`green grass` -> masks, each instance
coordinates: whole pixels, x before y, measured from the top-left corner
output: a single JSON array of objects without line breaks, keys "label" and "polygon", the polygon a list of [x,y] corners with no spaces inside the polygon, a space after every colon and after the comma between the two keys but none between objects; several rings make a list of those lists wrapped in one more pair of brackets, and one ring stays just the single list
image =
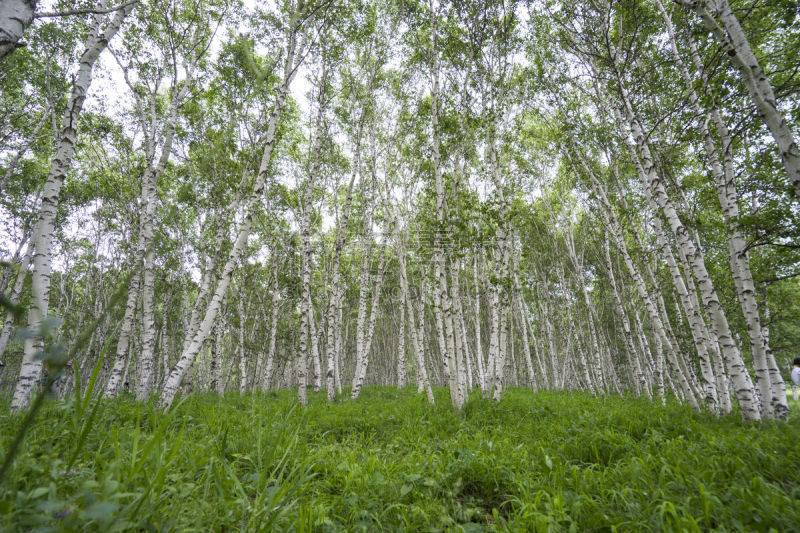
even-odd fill
[{"label": "green grass", "polygon": [[[48,403],[30,429],[14,464],[0,484],[0,526],[3,530],[184,531],[278,530],[283,531],[642,531],[646,530],[727,531],[792,531],[800,524],[800,416],[794,413],[787,423],[744,424],[734,415],[720,420],[671,402],[664,408],[640,399],[511,390],[499,405],[473,395],[460,414],[450,409],[446,390],[436,390],[438,406],[430,406],[412,391],[367,387],[359,400],[328,405],[323,394],[311,394],[309,407],[296,407],[293,392],[225,397],[201,395],[188,398],[167,414],[124,398],[101,404],[88,432],[84,432],[91,410],[81,405]],[[0,413],[1,449],[6,450],[22,417]]]}]

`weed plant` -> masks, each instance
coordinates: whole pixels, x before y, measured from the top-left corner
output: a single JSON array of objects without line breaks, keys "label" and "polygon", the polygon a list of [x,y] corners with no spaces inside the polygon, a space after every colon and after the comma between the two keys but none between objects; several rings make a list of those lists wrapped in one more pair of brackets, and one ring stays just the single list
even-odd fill
[{"label": "weed plant", "polygon": [[[46,402],[0,485],[0,528],[5,531],[434,531],[796,531],[800,522],[800,416],[793,413],[789,422],[742,423],[736,414],[719,419],[670,401],[665,408],[640,398],[611,396],[595,398],[584,393],[509,391],[499,405],[473,394],[461,413],[449,407],[447,390],[436,390],[437,406],[430,406],[410,389],[365,388],[358,401],[344,400],[329,406],[323,393],[309,394],[309,406],[297,407],[294,392],[225,396],[191,395],[166,413],[127,398],[96,402]],[[23,419],[4,410],[0,416],[0,437],[4,454]]]}]

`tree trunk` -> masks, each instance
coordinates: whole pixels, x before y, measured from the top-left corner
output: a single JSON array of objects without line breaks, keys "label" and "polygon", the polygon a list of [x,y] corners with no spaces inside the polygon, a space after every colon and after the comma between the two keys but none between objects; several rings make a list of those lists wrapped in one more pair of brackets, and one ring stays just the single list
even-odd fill
[{"label": "tree trunk", "polygon": [[[27,278],[33,250],[33,246],[30,245],[19,267],[16,279],[9,298],[10,302],[18,303],[20,299],[26,278]],[[14,319],[13,313],[9,311],[6,316],[0,336],[0,362],[4,354],[13,331]]]},{"label": "tree trunk", "polygon": [[351,392],[351,397],[355,399],[360,388],[357,384],[360,378],[360,371],[365,354],[365,342],[368,310],[367,305],[370,282],[371,254],[371,218],[367,223],[368,225],[367,234],[363,239],[364,256],[361,262],[361,269],[359,281],[359,286],[358,309],[356,327],[356,360]]},{"label": "tree trunk", "polygon": [[378,267],[377,276],[370,284],[373,285],[373,293],[370,314],[366,332],[362,341],[362,355],[357,366],[352,388],[351,395],[351,399],[357,399],[359,395],[365,379],[377,317],[379,313],[379,300],[385,272],[386,243],[381,247]]},{"label": "tree trunk", "polygon": [[403,296],[401,299],[398,309],[399,325],[397,351],[397,387],[400,389],[404,388],[406,384],[406,370],[405,349],[406,345],[405,332],[405,326],[406,322],[405,317]]},{"label": "tree trunk", "polygon": [[[153,163],[156,143],[155,112],[151,118],[151,123],[148,156],[148,166],[144,173],[142,181],[142,194],[144,207],[140,220],[138,247],[137,253],[144,256],[144,262],[141,289],[141,296],[143,308],[142,339],[142,349],[138,363],[136,398],[144,402],[153,391],[155,366],[155,252],[151,244],[154,239],[154,221],[158,198],[158,182],[165,169],[170,157],[176,128],[178,109],[185,99],[193,78],[194,66],[199,58],[194,57],[186,70],[184,82],[180,90],[173,89],[168,118],[164,128],[164,139],[159,158]],[[158,95],[152,93],[151,97],[155,103]],[[140,120],[144,123],[145,117],[141,115]],[[173,72],[176,78],[179,73]],[[131,89],[136,94],[133,85]]]},{"label": "tree trunk", "polygon": [[[21,40],[26,29],[32,22],[36,6],[36,0],[4,0],[0,5],[0,62],[18,48],[25,45]],[[100,2],[102,6],[108,2]]]},{"label": "tree trunk", "polygon": [[[32,331],[39,331],[42,322],[47,315],[50,289],[52,242],[59,201],[60,191],[73,158],[77,139],[77,125],[92,78],[92,71],[95,62],[119,29],[126,16],[132,11],[135,4],[130,4],[114,14],[107,26],[103,29],[102,24],[105,19],[102,15],[95,16],[85,44],[85,49],[79,61],[78,71],[73,78],[71,95],[63,116],[58,144],[44,188],[39,216],[32,242],[34,247],[33,258],[31,304],[29,309],[28,326]],[[42,363],[34,357],[44,348],[42,337],[26,339],[23,359],[11,406],[15,410],[23,409],[29,404],[31,392],[41,373]],[[105,1],[99,4],[105,7]]]},{"label": "tree trunk", "polygon": [[276,269],[273,275],[273,286],[271,306],[270,334],[266,365],[262,379],[262,389],[266,391],[269,389],[270,380],[272,375],[276,350],[276,341],[278,321],[278,310],[280,294],[278,280],[277,265],[275,265]]},{"label": "tree trunk", "polygon": [[617,287],[610,255],[609,237],[607,232],[604,244],[605,256],[609,279],[617,311],[621,318],[623,323],[623,338],[627,352],[626,357],[629,364],[633,369],[635,379],[633,383],[637,395],[641,395],[643,390],[647,393],[648,397],[652,398],[652,393],[647,385],[646,380],[640,364],[640,361],[633,343],[633,337],[629,319],[621,297]]},{"label": "tree trunk", "polygon": [[[424,340],[423,335],[424,329],[422,312],[417,313],[417,317],[415,321],[415,311],[410,292],[408,281],[408,277],[406,261],[406,252],[405,247],[401,244],[398,254],[399,270],[399,275],[402,295],[408,316],[409,330],[410,335],[416,356],[418,377],[418,392],[424,389],[427,395],[428,402],[431,404],[435,403],[429,378],[426,367],[424,352]],[[424,287],[420,292],[424,294]]]},{"label": "tree trunk", "polygon": [[741,74],[741,78],[757,109],[758,114],[770,130],[796,196],[800,197],[800,152],[790,126],[779,110],[777,100],[769,80],[752,50],[746,35],[727,0],[710,0],[715,15],[720,19],[722,25],[718,24],[706,6],[706,2],[683,0],[676,0],[676,2],[694,11],[703,21],[706,27],[716,38],[728,57]]},{"label": "tree trunk", "polygon": [[[656,332],[657,345],[660,349],[656,352],[661,353],[660,347],[664,347],[674,366],[678,366],[676,353],[674,347],[667,334],[657,308],[646,287],[645,283],[628,252],[627,246],[622,235],[620,226],[609,202],[604,188],[594,174],[591,169],[583,160],[577,152],[576,154],[584,170],[589,177],[594,188],[602,204],[602,208],[599,211],[615,242],[616,246],[622,255],[629,273],[633,279],[640,297],[645,304],[650,320]],[[690,388],[689,383],[683,383],[685,390]],[[695,402],[693,394],[688,397]],[[659,376],[664,375],[659,370]],[[697,407],[694,402],[692,407]]]},{"label": "tree trunk", "polygon": [[254,215],[264,194],[266,183],[276,139],[276,131],[290,87],[304,54],[298,53],[299,60],[295,61],[295,55],[297,51],[298,12],[294,12],[289,25],[283,78],[267,127],[265,146],[252,192],[246,204],[246,214],[239,228],[237,237],[231,250],[214,293],[207,307],[204,318],[194,339],[184,351],[166,381],[159,403],[162,408],[170,407],[177,393],[186,370],[191,366],[208,334],[219,310],[221,301],[227,291],[232,273],[248,240]]},{"label": "tree trunk", "polygon": [[[722,148],[722,159],[706,122],[699,118],[705,115],[691,77],[678,51],[672,21],[661,3],[657,0],[657,5],[665,22],[670,38],[672,54],[684,81],[694,111],[698,118],[698,124],[717,189],[718,197],[728,233],[729,249],[729,260],[738,297],[748,330],[756,375],[756,382],[762,403],[763,414],[768,417],[785,418],[788,413],[784,384],[779,372],[770,372],[771,348],[762,334],[758,307],[755,297],[755,286],[746,253],[746,244],[740,230],[738,196],[735,184],[735,170],[731,151],[732,137],[718,109],[711,107],[710,114],[720,139]],[[689,41],[692,59],[704,87],[708,85],[696,46],[691,35]],[[763,75],[756,61],[751,67],[758,70]],[[734,16],[735,26],[741,31]],[[800,158],[796,162],[800,171]],[[796,189],[800,194],[800,181]]]},{"label": "tree trunk", "polygon": [[[737,345],[731,334],[727,319],[704,263],[698,256],[697,249],[675,208],[656,170],[645,133],[623,86],[619,85],[619,94],[627,121],[645,176],[643,187],[649,192],[669,223],[679,245],[683,249],[698,283],[703,302],[722,347],[722,351],[733,379],[743,416],[747,420],[757,420],[761,418],[761,411],[751,382]],[[614,109],[618,122],[623,122],[620,109]],[[626,141],[630,140],[629,134],[621,129],[621,134]],[[623,84],[617,72],[618,81]]]},{"label": "tree trunk", "polygon": [[310,236],[311,184],[307,183],[303,211],[301,216],[302,254],[302,282],[299,349],[297,356],[296,368],[298,383],[298,400],[301,405],[307,405],[307,383],[308,363],[310,343],[311,323],[313,321],[311,299],[311,249]]},{"label": "tree trunk", "polygon": [[475,330],[475,350],[479,383],[480,388],[484,396],[487,392],[486,387],[486,375],[484,367],[483,352],[481,330],[481,315],[480,298],[481,294],[478,276],[478,258],[476,253],[473,263],[473,280],[475,292],[474,298],[475,302],[474,328]]},{"label": "tree trunk", "polygon": [[245,280],[242,278],[241,283],[240,292],[237,304],[237,311],[239,319],[238,338],[239,364],[240,383],[239,390],[240,395],[244,395],[247,390],[248,383],[247,362],[245,342],[245,329],[246,319],[244,302],[245,290]]}]

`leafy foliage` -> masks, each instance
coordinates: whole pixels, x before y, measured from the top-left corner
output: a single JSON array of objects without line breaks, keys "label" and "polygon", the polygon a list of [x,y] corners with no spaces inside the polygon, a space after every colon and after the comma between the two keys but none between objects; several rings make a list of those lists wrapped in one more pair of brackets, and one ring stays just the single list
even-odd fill
[{"label": "leafy foliage", "polygon": [[[323,393],[309,395],[309,406],[299,411],[291,392],[236,396],[192,395],[166,414],[126,397],[102,404],[71,469],[67,466],[83,427],[72,419],[79,411],[84,422],[90,415],[79,402],[47,405],[0,491],[0,523],[5,530],[44,528],[60,530],[220,530],[372,531],[379,530],[462,531],[585,531],[615,528],[636,530],[741,531],[791,530],[800,519],[800,478],[799,421],[796,413],[788,423],[744,424],[736,414],[720,420],[671,402],[663,408],[645,400],[613,396],[598,399],[582,393],[510,391],[500,405],[473,395],[460,414],[447,406],[447,390],[436,390],[438,405],[429,406],[411,391],[376,387],[364,389],[361,400],[328,405]],[[0,417],[4,446],[20,418],[4,412]]]}]

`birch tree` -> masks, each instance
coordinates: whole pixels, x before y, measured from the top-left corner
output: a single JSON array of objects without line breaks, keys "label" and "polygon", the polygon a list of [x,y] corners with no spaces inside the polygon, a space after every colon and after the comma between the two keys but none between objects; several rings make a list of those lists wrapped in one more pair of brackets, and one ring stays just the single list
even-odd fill
[{"label": "birch tree", "polygon": [[[61,188],[74,156],[77,132],[77,122],[83,108],[92,79],[92,72],[97,59],[120,28],[124,20],[133,10],[135,4],[131,4],[110,16],[96,15],[92,17],[87,38],[84,44],[84,50],[79,60],[77,75],[74,77],[69,102],[63,116],[57,148],[43,191],[40,211],[32,243],[34,247],[32,275],[32,304],[29,309],[28,328],[38,330],[47,314],[49,301],[53,233]],[[28,405],[33,387],[41,372],[42,363],[34,357],[44,347],[40,337],[26,340],[24,356],[12,403],[13,409],[23,409]],[[101,7],[105,7],[105,2],[101,2]]]},{"label": "birch tree", "polygon": [[257,203],[261,201],[270,169],[270,164],[276,141],[276,130],[284,108],[289,89],[305,56],[310,39],[315,38],[311,27],[323,5],[299,3],[290,5],[285,26],[285,44],[283,50],[283,66],[275,100],[264,138],[264,148],[252,190],[244,206],[245,215],[237,230],[237,235],[197,333],[191,343],[184,351],[166,381],[160,399],[160,405],[165,408],[170,406],[177,392],[186,370],[191,366],[216,317],[222,300],[230,282],[230,278],[243,250],[251,230],[253,213]]}]

